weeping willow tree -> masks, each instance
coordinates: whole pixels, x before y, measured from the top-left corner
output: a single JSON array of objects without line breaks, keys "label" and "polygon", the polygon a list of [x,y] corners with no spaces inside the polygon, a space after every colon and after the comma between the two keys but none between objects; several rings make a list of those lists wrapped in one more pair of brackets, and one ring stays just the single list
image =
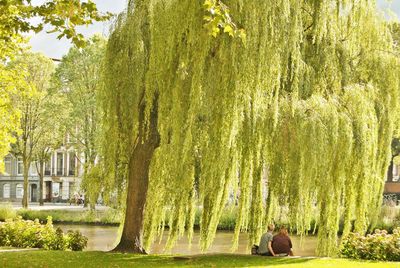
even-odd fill
[{"label": "weeping willow tree", "polygon": [[301,235],[310,230],[311,208],[317,207],[320,212],[318,223],[318,252],[321,256],[334,254],[340,217],[345,219],[345,233],[353,229],[362,233],[373,225],[380,203],[393,129],[394,113],[397,109],[399,78],[398,60],[394,54],[389,30],[378,14],[374,1],[320,0],[309,1],[285,0],[270,1],[262,0],[199,1],[185,0],[129,0],[127,10],[116,22],[108,44],[104,74],[105,85],[100,97],[104,113],[103,126],[104,136],[103,153],[108,186],[126,190],[125,219],[121,239],[115,251],[144,253],[156,238],[162,236],[164,225],[169,227],[168,248],[186,232],[192,239],[195,210],[201,206],[200,241],[202,249],[207,249],[212,243],[221,214],[232,192],[239,200],[234,239],[236,248],[240,231],[248,231],[250,245],[258,240],[267,223],[273,220],[282,208],[288,208],[290,225]]}]

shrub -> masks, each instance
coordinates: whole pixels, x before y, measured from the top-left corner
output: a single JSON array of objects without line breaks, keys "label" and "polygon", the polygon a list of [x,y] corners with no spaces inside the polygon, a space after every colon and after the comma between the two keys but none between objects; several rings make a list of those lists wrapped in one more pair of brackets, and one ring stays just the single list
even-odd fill
[{"label": "shrub", "polygon": [[82,251],[87,245],[87,241],[89,240],[78,231],[75,231],[69,230],[66,237],[67,237],[66,242],[67,240],[67,247],[72,250],[75,251]]},{"label": "shrub", "polygon": [[351,233],[342,239],[340,254],[344,257],[356,259],[381,260],[392,261],[400,261],[400,228],[393,229],[393,234],[388,234],[386,230],[375,230],[374,234],[369,234],[366,236],[361,235],[357,233]]},{"label": "shrub", "polygon": [[42,248],[48,250],[64,250],[68,249],[75,250],[81,250],[87,246],[87,238],[77,231],[73,233],[72,237],[69,233],[65,235],[60,228],[55,229],[53,226],[51,217],[48,217],[46,225],[40,224],[39,220],[37,219],[33,221],[29,220],[23,220],[20,216],[15,219],[7,219],[4,223],[0,223],[0,246],[5,246],[27,248]]},{"label": "shrub", "polygon": [[16,211],[15,211],[10,203],[8,203],[0,205],[0,221],[5,221],[7,219],[14,219],[16,216]]}]

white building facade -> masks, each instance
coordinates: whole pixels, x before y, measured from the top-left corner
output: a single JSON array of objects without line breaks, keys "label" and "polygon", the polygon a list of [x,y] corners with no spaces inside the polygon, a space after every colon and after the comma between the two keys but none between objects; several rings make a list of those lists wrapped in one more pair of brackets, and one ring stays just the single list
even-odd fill
[{"label": "white building facade", "polygon": [[[68,202],[75,193],[79,193],[82,173],[83,172],[82,165],[76,152],[73,148],[62,147],[53,151],[49,160],[45,165],[43,192],[43,198],[45,202]],[[23,196],[23,165],[22,158],[9,154],[4,158],[5,170],[0,176],[0,202],[15,201],[21,201]],[[28,198],[29,202],[39,202],[39,178],[35,163],[32,163],[28,173]]]}]

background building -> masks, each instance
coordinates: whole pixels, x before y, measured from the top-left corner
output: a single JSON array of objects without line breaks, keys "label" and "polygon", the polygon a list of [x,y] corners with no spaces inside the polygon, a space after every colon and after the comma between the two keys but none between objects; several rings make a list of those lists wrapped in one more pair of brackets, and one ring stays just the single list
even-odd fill
[{"label": "background building", "polygon": [[[67,202],[75,193],[79,193],[82,173],[83,169],[76,152],[73,147],[69,148],[63,147],[53,151],[49,160],[45,165],[44,184],[43,198],[45,202]],[[21,201],[23,196],[23,163],[21,158],[9,154],[5,158],[5,172],[0,175],[0,201]],[[29,202],[39,202],[39,178],[34,161],[29,170],[29,175],[28,198]]]},{"label": "background building", "polygon": [[384,196],[385,202],[388,202],[395,205],[400,205],[400,165],[396,164],[392,164],[392,169],[390,172],[390,168],[389,166],[389,171],[390,173],[391,171],[393,176],[388,180],[385,182],[384,191]]}]

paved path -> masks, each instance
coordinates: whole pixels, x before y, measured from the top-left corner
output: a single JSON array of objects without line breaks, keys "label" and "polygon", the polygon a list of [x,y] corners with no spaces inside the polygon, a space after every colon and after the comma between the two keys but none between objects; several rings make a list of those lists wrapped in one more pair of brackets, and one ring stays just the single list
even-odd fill
[{"label": "paved path", "polygon": [[31,251],[40,250],[37,248],[17,248],[5,249],[1,249],[0,247],[0,253],[7,252],[14,252],[27,251]]},{"label": "paved path", "polygon": [[[29,209],[34,210],[75,210],[82,211],[90,209],[88,207],[84,209],[83,205],[69,205],[69,203],[44,203],[44,205],[39,207],[39,203],[35,202],[33,203],[29,203]],[[12,205],[14,209],[18,209],[22,208],[22,206],[20,202],[13,202]],[[107,206],[101,205],[96,205],[96,210],[104,210],[108,208]],[[6,204],[10,204],[8,203],[3,203]],[[0,205],[2,204],[1,202]]]}]

